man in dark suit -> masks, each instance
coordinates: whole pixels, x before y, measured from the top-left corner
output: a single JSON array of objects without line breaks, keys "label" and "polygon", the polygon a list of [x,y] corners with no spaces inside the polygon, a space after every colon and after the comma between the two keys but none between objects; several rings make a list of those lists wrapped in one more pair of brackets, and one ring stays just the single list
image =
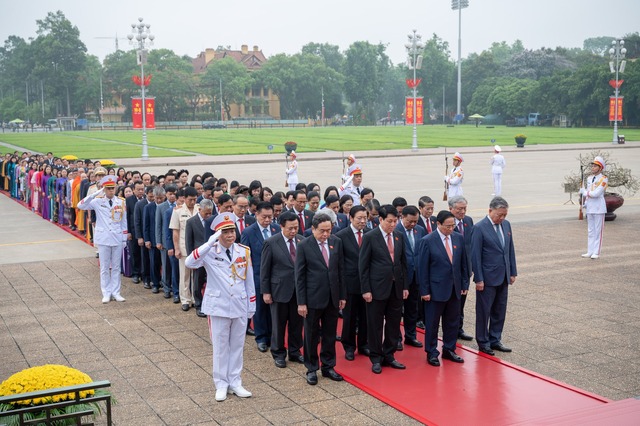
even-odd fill
[{"label": "man in dark suit", "polygon": [[[211,222],[209,219],[212,215],[213,207],[213,202],[209,199],[203,199],[199,204],[199,209],[198,213],[186,221],[185,236],[185,243],[187,254],[191,254],[191,252],[205,243],[208,239],[206,236],[206,229],[210,228]],[[206,272],[204,266],[193,271],[192,290],[197,317],[207,317],[202,311],[203,286],[206,282]]]},{"label": "man in dark suit", "polygon": [[306,193],[301,190],[294,192],[294,200],[292,210],[295,213],[299,220],[299,228],[298,233],[303,235],[306,230],[312,227],[312,221],[314,213],[309,210],[305,209],[307,201]]},{"label": "man in dark suit", "polygon": [[364,205],[367,211],[368,217],[366,227],[372,230],[379,226],[379,218],[378,209],[380,208],[380,204],[378,200],[372,199]]},{"label": "man in dark suit", "polygon": [[[272,236],[280,233],[280,226],[276,224],[272,224],[273,210],[272,205],[268,202],[260,202],[257,207],[256,214],[256,218],[252,218],[255,222],[244,230],[241,236],[241,244],[248,246],[251,250],[251,259],[253,268],[254,282],[256,289],[256,294],[260,295],[261,259],[263,247],[263,242]],[[271,343],[272,335],[272,320],[270,311],[267,305],[261,297],[257,297],[257,301],[256,312],[253,317],[253,323],[256,341],[258,349],[262,352],[266,352]]]},{"label": "man in dark suit", "polygon": [[508,213],[508,204],[504,198],[497,196],[490,201],[489,214],[475,225],[472,237],[472,260],[474,279],[476,286],[476,338],[480,351],[494,356],[493,350],[511,353],[511,349],[502,344],[501,339],[506,313],[509,286],[515,283],[517,273],[515,251],[510,223],[505,219]]},{"label": "man in dark suit", "polygon": [[140,283],[141,269],[141,250],[135,237],[135,227],[134,214],[136,203],[144,198],[144,184],[140,181],[135,181],[132,186],[133,194],[126,198],[125,202],[126,206],[127,214],[128,239],[129,251],[131,253],[132,265],[132,279],[135,284]]},{"label": "man in dark suit", "polygon": [[420,213],[418,225],[422,226],[428,234],[436,230],[437,225],[436,222],[436,218],[433,214],[434,208],[434,201],[428,196],[423,196],[419,198],[418,206]]},{"label": "man in dark suit", "polygon": [[366,226],[367,216],[366,208],[360,205],[352,207],[349,213],[351,224],[346,228],[341,230],[335,235],[342,240],[344,263],[344,278],[347,288],[347,302],[343,312],[343,325],[341,335],[341,342],[345,351],[345,358],[350,361],[355,360],[355,350],[358,349],[359,354],[369,356],[367,341],[367,328],[366,305],[362,296],[361,286],[359,274],[359,256],[364,234],[370,231]]},{"label": "man in dark suit", "polygon": [[150,278],[149,252],[144,243],[143,225],[144,209],[146,205],[154,201],[153,190],[153,186],[146,186],[144,192],[145,190],[146,197],[137,202],[134,209],[134,227],[135,237],[140,250],[141,260],[141,280],[144,284],[144,288],[151,289]]},{"label": "man in dark suit", "polygon": [[467,272],[466,252],[462,235],[454,232],[455,220],[451,212],[444,210],[437,215],[437,230],[421,240],[418,259],[418,278],[421,298],[425,303],[425,350],[427,354],[427,362],[433,366],[440,366],[438,358],[440,353],[437,349],[438,331],[441,318],[442,319],[443,339],[443,358],[458,363],[465,361],[455,353],[456,344],[460,318],[460,299],[462,291],[466,291],[464,277]]},{"label": "man in dark suit", "polygon": [[244,230],[256,222],[256,218],[248,214],[249,202],[248,198],[243,195],[236,195],[233,199],[234,204],[233,207],[233,211],[238,219],[236,223],[236,241],[241,241],[241,235],[243,234]]},{"label": "man in dark suit", "polygon": [[[297,303],[295,295],[295,262],[298,244],[304,239],[297,232],[299,227],[298,218],[291,212],[284,212],[279,216],[281,232],[277,233],[273,232],[271,237],[264,240],[262,251],[260,269],[260,289],[263,301],[270,309],[272,325],[271,344],[271,352],[276,366],[280,368],[286,368],[286,356],[288,351],[290,361],[304,363],[304,359],[300,351],[303,345],[302,331],[303,327],[303,319],[297,312]],[[285,333],[287,337],[287,345],[285,348]]]},{"label": "man in dark suit", "polygon": [[149,264],[150,278],[152,285],[152,293],[156,294],[159,293],[161,273],[161,256],[160,251],[157,246],[155,227],[155,220],[157,207],[165,201],[165,192],[164,187],[156,186],[153,191],[154,201],[149,203],[144,207],[143,214],[143,234],[145,245],[148,251],[149,257]]},{"label": "man in dark suit", "polygon": [[448,200],[449,209],[454,216],[455,220],[455,226],[454,231],[463,235],[467,259],[467,270],[468,276],[463,277],[467,290],[464,290],[461,297],[460,310],[460,316],[458,338],[466,341],[470,341],[474,338],[468,334],[463,330],[464,315],[464,311],[472,269],[471,259],[473,224],[472,218],[466,215],[467,207],[467,201],[462,195],[450,197]]},{"label": "man in dark suit", "polygon": [[[404,301],[403,306],[404,310],[403,313],[404,337],[405,343],[410,346],[421,348],[424,345],[417,339],[416,330],[416,326],[418,319],[418,304],[420,297],[416,277],[416,259],[418,243],[426,234],[425,229],[418,225],[419,211],[417,207],[413,206],[405,206],[402,210],[402,216],[397,225],[396,230],[403,233],[407,260],[407,278],[409,282],[409,295]],[[399,340],[397,349],[402,351],[402,342]]]},{"label": "man in dark suit", "polygon": [[[297,248],[295,269],[296,293],[298,312],[304,319],[304,361],[307,368],[306,381],[311,385],[317,384],[317,371],[320,367],[318,355],[318,342],[321,337],[321,349],[322,375],[336,381],[342,381],[343,377],[334,370],[336,359],[335,344],[339,310],[345,308],[347,293],[343,278],[343,269],[342,242],[338,237],[331,235],[332,224],[329,215],[319,212],[312,220],[313,236],[301,241]],[[320,323],[322,325],[320,337]]]},{"label": "man in dark suit", "polygon": [[368,342],[373,373],[381,374],[383,364],[398,369],[407,368],[395,359],[394,355],[401,337],[400,324],[403,302],[408,297],[409,289],[409,282],[406,274],[407,262],[403,234],[395,229],[398,221],[397,216],[397,210],[391,205],[384,205],[379,208],[380,226],[364,236],[359,259],[359,269],[363,299],[367,302]]}]

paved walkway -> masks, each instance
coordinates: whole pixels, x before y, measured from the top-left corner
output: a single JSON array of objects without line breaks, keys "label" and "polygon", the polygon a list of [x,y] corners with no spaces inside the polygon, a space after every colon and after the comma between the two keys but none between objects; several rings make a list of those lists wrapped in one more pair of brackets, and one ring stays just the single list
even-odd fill
[{"label": "paved walkway", "polygon": [[[96,380],[110,380],[119,403],[114,409],[115,422],[122,425],[305,424],[415,424],[411,419],[348,384],[323,380],[314,388],[305,383],[303,366],[293,364],[282,370],[274,366],[270,355],[258,352],[251,338],[246,340],[244,383],[255,396],[244,401],[234,397],[216,404],[211,379],[211,350],[206,321],[160,297],[124,278],[123,294],[128,302],[100,304],[98,265],[91,248],[82,244],[66,257],[54,257],[68,241],[61,241],[51,248],[47,241],[63,239],[58,228],[36,217],[0,194],[0,223],[11,225],[1,235],[0,247],[22,247],[15,243],[30,242],[27,253],[14,256],[12,251],[0,251],[0,294],[0,381],[22,368],[47,363],[63,363],[83,370]],[[571,149],[550,154],[532,151],[507,153],[509,175],[505,176],[505,195],[511,203],[519,276],[511,290],[504,342],[515,350],[510,354],[498,354],[500,358],[536,372],[615,400],[640,396],[640,279],[640,197],[628,197],[615,222],[606,222],[603,255],[597,262],[579,257],[586,247],[586,222],[577,220],[577,207],[561,205],[567,197],[556,178],[565,174],[567,165],[560,162],[575,159],[579,152]],[[426,173],[430,171],[384,168],[384,162],[402,162],[413,167],[416,157],[372,159],[366,179],[387,199],[392,190],[403,191],[413,203],[417,180],[404,181],[408,173]],[[488,168],[483,165],[465,189],[470,195],[471,216],[478,221],[485,213],[490,191],[486,186]],[[614,154],[638,175],[640,150],[631,148]],[[475,317],[473,291],[465,315],[471,323]],[[468,153],[469,158],[486,160],[488,153]],[[385,170],[383,178],[374,177],[373,169]],[[336,161],[313,162],[323,168]],[[262,176],[262,166],[252,172]],[[439,194],[440,187],[426,193]]]}]

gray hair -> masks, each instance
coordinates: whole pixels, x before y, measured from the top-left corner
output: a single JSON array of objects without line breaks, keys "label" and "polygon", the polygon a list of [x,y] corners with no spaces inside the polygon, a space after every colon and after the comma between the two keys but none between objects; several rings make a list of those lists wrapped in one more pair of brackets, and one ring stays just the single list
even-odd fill
[{"label": "gray hair", "polygon": [[199,206],[200,210],[213,210],[213,201],[205,198],[200,201]]},{"label": "gray hair", "polygon": [[456,196],[454,196],[448,199],[448,205],[450,209],[454,207],[457,204],[461,203],[468,204],[466,198],[460,195]]},{"label": "gray hair", "polygon": [[492,210],[504,208],[507,209],[509,208],[507,201],[503,198],[499,196],[495,196],[491,201],[489,207]]},{"label": "gray hair", "polygon": [[316,214],[320,213],[328,215],[330,218],[332,225],[335,225],[337,222],[337,216],[335,212],[331,209],[327,207],[321,209],[320,208]]},{"label": "gray hair", "polygon": [[153,190],[153,193],[154,197],[161,196],[165,196],[166,193],[164,188],[160,186],[156,186]]}]

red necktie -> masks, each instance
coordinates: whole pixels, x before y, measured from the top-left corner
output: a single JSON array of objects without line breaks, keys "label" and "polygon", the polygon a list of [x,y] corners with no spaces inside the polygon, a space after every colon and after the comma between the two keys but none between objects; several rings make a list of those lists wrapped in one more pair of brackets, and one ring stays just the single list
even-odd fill
[{"label": "red necktie", "polygon": [[327,267],[329,267],[329,258],[325,243],[321,243],[321,251]]},{"label": "red necktie", "polygon": [[244,226],[243,219],[239,219],[238,222],[239,220],[240,227],[239,225],[240,232],[241,234],[244,230]]},{"label": "red necktie", "polygon": [[293,243],[293,239],[289,239],[289,250],[291,259],[294,264],[295,264],[296,255],[296,251],[295,247]]},{"label": "red necktie", "polygon": [[358,232],[358,245],[361,246],[362,242],[362,232],[360,229]]},{"label": "red necktie", "polygon": [[427,230],[429,234],[433,231],[432,230],[430,222],[430,218],[427,218],[426,222],[427,226]]},{"label": "red necktie", "polygon": [[452,251],[450,247],[448,242],[449,238],[448,236],[445,236],[445,238],[444,242],[446,251],[450,261],[452,263],[453,258]]},{"label": "red necktie", "polygon": [[391,233],[390,233],[388,234],[387,235],[387,245],[389,252],[390,255],[393,263],[394,260],[394,246],[393,246]]},{"label": "red necktie", "polygon": [[299,216],[300,228],[302,234],[304,234],[305,230],[304,221],[304,219],[301,211],[298,215]]}]

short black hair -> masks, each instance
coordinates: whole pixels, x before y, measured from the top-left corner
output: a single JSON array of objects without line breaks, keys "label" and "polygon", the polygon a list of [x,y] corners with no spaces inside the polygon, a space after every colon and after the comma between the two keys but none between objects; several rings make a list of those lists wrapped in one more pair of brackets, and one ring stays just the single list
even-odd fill
[{"label": "short black hair", "polygon": [[362,198],[367,195],[370,194],[373,196],[371,197],[375,197],[375,195],[374,191],[370,188],[364,187],[360,192],[360,198]]},{"label": "short black hair", "polygon": [[227,193],[224,193],[218,197],[218,204],[221,205],[229,201],[232,201],[233,199],[231,195]]},{"label": "short black hair", "polygon": [[263,201],[261,201],[257,203],[256,212],[257,213],[261,212],[263,210],[273,210],[273,206],[272,203]]},{"label": "short black hair", "polygon": [[361,212],[366,212],[366,210],[364,206],[360,205],[355,205],[357,206],[354,206],[350,209],[349,214],[350,217],[353,218],[355,217],[356,213]]},{"label": "short black hair", "polygon": [[401,197],[397,197],[393,199],[392,203],[393,207],[407,206],[408,204],[407,200],[405,198]]},{"label": "short black hair", "polygon": [[194,196],[196,197],[198,196],[198,192],[197,191],[194,187],[188,186],[184,188],[185,193],[185,197],[190,197]]},{"label": "short black hair", "polygon": [[454,218],[454,214],[447,210],[441,210],[438,214],[436,219],[438,223],[443,224],[446,219],[450,218]]},{"label": "short black hair", "polygon": [[377,209],[380,217],[382,219],[386,219],[387,216],[392,216],[396,218],[398,214],[397,211],[396,207],[392,205],[387,204],[381,206]]},{"label": "short black hair", "polygon": [[270,201],[270,202],[273,206],[278,205],[282,205],[283,203],[282,199],[281,198],[277,196],[273,196]]},{"label": "short black hair", "polygon": [[432,199],[428,196],[423,196],[421,197],[420,197],[418,205],[421,208],[426,206],[426,204],[433,203],[434,203],[433,199]]},{"label": "short black hair", "polygon": [[282,228],[283,227],[284,227],[286,222],[293,221],[298,221],[298,217],[294,213],[290,211],[286,211],[281,214],[278,218],[278,222]]},{"label": "short black hair", "polygon": [[402,214],[403,216],[412,215],[418,215],[419,213],[419,211],[417,207],[412,205],[408,206],[405,206],[402,210]]}]

